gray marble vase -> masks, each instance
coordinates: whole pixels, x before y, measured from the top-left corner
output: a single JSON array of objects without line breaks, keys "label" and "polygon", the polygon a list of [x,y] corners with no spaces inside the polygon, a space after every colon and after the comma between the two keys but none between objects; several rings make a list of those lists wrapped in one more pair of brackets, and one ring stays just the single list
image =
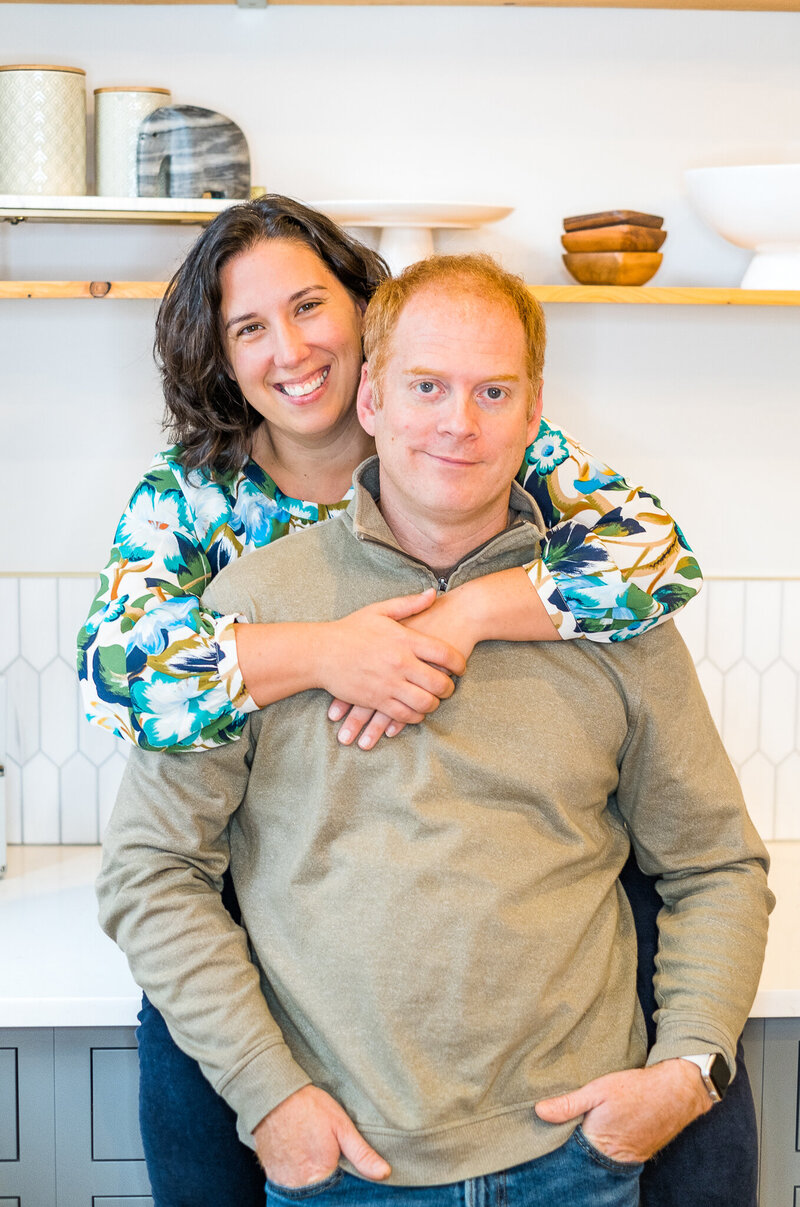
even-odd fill
[{"label": "gray marble vase", "polygon": [[241,129],[229,119],[216,112],[195,106],[163,106],[144,119],[139,128],[137,155],[137,188],[139,197],[196,198],[207,196],[223,199],[248,199],[250,187],[250,162],[247,142]]}]

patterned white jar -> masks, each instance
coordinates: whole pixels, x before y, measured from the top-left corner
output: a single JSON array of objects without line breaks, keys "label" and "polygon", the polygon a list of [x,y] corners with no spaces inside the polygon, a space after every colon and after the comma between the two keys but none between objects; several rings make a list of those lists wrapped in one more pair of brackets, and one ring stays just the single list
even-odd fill
[{"label": "patterned white jar", "polygon": [[95,166],[96,194],[102,196],[137,197],[137,151],[139,127],[142,120],[156,109],[169,103],[172,95],[168,89],[143,87],[95,88]]},{"label": "patterned white jar", "polygon": [[85,73],[82,69],[47,65],[0,66],[0,193],[31,195],[82,195],[86,193],[86,118]]}]

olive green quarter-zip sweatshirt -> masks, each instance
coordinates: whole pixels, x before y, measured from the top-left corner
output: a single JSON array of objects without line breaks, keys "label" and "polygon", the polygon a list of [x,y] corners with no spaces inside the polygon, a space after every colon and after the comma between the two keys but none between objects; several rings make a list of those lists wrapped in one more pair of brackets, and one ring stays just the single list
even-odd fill
[{"label": "olive green quarter-zip sweatshirt", "polygon": [[[308,691],[250,715],[242,740],[211,751],[164,755],[133,750],[108,831],[98,889],[102,925],[127,954],[135,978],[164,1015],[173,1035],[237,1112],[244,1135],[288,1095],[311,1081],[331,1093],[393,1169],[390,1183],[422,1186],[478,1176],[532,1159],[562,1145],[575,1125],[547,1125],[533,1111],[536,1102],[610,1072],[697,1051],[721,1051],[733,1067],[735,1045],[757,989],[772,898],[766,884],[767,853],[753,828],[682,641],[670,621],[628,642],[481,643],[453,695],[422,723],[368,752],[338,745],[323,691]],[[360,467],[354,500],[345,513],[241,559],[219,575],[203,598],[207,606],[259,622],[332,620],[378,600],[422,590],[436,582],[434,572],[399,549],[376,504],[377,464]],[[649,1056],[635,990],[636,944],[630,909],[617,879],[632,842],[643,870],[658,876],[663,899],[656,989],[659,1006],[657,1044]],[[514,484],[512,525],[461,562],[448,585],[530,561],[543,529],[536,504]],[[246,931],[236,926],[222,906],[218,890],[229,859]]]}]

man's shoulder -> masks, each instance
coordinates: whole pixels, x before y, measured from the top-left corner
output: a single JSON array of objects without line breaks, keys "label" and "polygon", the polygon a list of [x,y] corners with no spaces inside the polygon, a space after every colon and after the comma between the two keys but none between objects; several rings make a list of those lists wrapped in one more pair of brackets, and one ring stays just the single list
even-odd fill
[{"label": "man's shoulder", "polygon": [[604,643],[584,641],[568,643],[580,646],[581,652],[601,667],[613,680],[618,690],[630,706],[656,708],[662,703],[672,710],[679,707],[690,709],[704,699],[690,652],[673,621],[667,620],[649,630],[625,641]]},{"label": "man's shoulder", "polygon": [[570,647],[577,646],[584,655],[607,667],[617,676],[629,683],[639,680],[655,680],[693,668],[691,656],[673,620],[669,619],[646,631],[623,641],[600,642],[592,641],[569,642]]},{"label": "man's shoulder", "polygon": [[261,619],[265,609],[270,613],[283,602],[290,608],[298,593],[306,596],[330,562],[332,552],[347,535],[342,517],[337,515],[328,520],[293,532],[277,541],[250,552],[222,569],[203,595],[203,603],[219,612],[241,612],[253,619]]}]

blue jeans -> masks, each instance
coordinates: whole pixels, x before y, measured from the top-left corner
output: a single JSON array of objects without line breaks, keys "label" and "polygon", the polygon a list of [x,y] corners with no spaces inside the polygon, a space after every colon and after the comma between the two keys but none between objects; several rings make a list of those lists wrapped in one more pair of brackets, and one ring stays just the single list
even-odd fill
[{"label": "blue jeans", "polygon": [[460,1182],[428,1187],[393,1187],[365,1181],[338,1170],[324,1181],[302,1188],[291,1189],[266,1181],[266,1207],[279,1207],[308,1201],[316,1207],[431,1207],[549,1207],[562,1204],[571,1207],[638,1207],[641,1164],[624,1164],[607,1157],[592,1146],[578,1129],[564,1145],[551,1153],[508,1170]]},{"label": "blue jeans", "polygon": [[[264,1207],[264,1181],[254,1154],[238,1140],[234,1114],[212,1089],[196,1064],[174,1044],[158,1011],[144,997],[138,1033],[140,1074],[140,1128],[156,1207]],[[641,1179],[641,1207],[757,1207],[757,1138],[754,1107],[740,1044],[737,1056],[738,1072],[724,1101],[692,1124],[646,1166]],[[655,1007],[652,981],[657,938],[656,919],[661,903],[650,878],[642,875],[631,856],[621,878],[633,908],[639,948],[637,987],[652,1044],[655,1030],[652,1017]],[[231,914],[237,918],[239,909],[232,895],[224,898]]]}]

